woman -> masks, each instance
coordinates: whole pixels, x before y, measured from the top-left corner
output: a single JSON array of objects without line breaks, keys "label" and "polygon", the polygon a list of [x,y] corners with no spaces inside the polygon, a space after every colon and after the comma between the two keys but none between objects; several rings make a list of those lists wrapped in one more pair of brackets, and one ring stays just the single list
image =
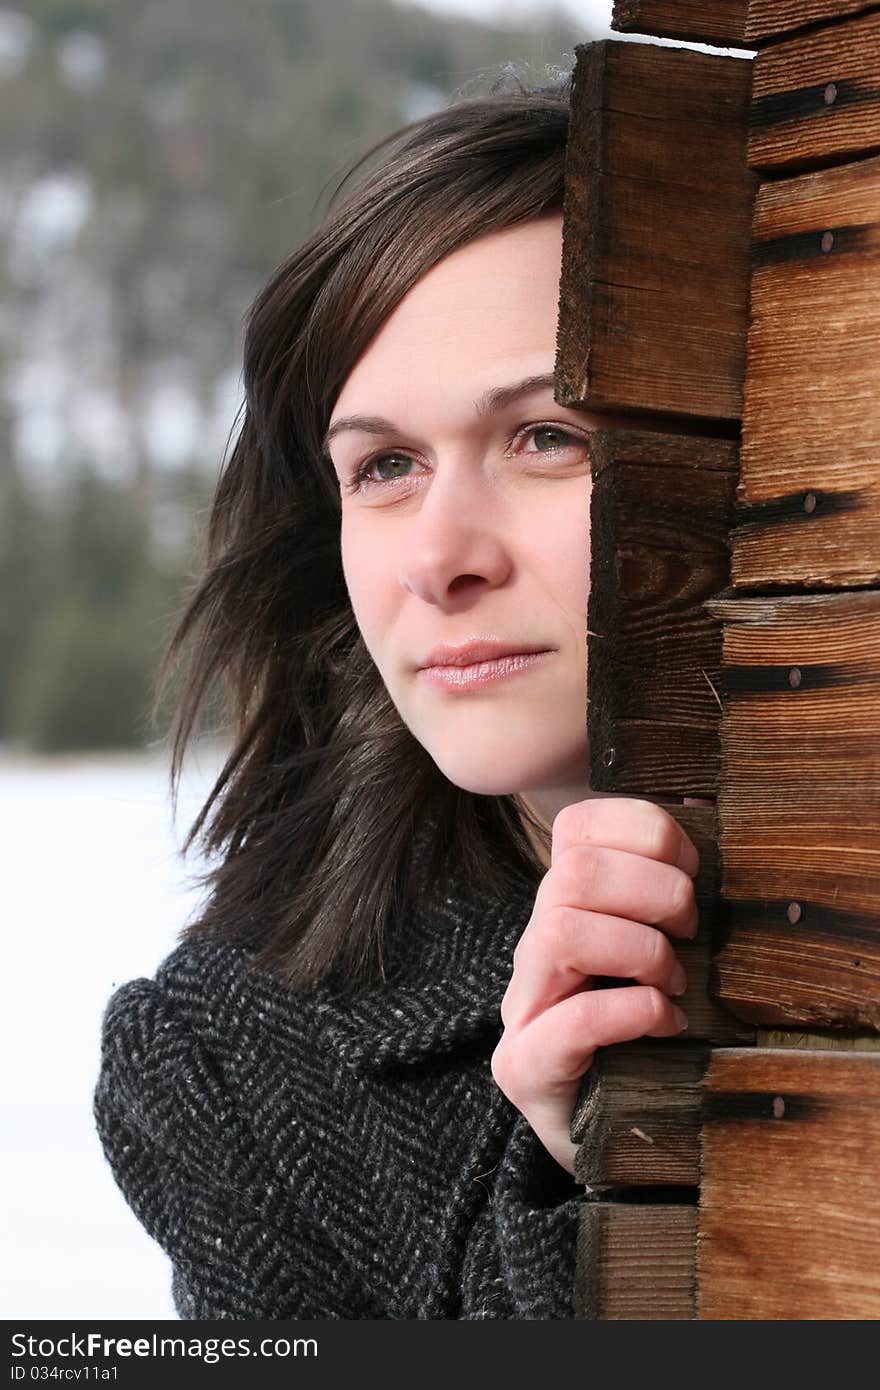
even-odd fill
[{"label": "woman", "polygon": [[[364,156],[400,140],[269,281],[250,313],[245,348],[246,415],[211,511],[207,568],[173,639],[164,676],[191,641],[191,666],[179,709],[173,777],[211,686],[224,681],[233,714],[234,749],[193,831],[217,857],[206,907],[154,978],[122,986],[107,1004],[95,1113],[106,1156],[133,1211],[172,1258],[175,1305],[183,1318],[570,1318],[579,1207],[569,1123],[580,1080],[599,1044],[679,1033],[686,1020],[671,998],[685,987],[669,938],[694,933],[696,850],[671,817],[654,804],[590,791],[585,724],[590,429],[599,418],[554,403],[553,386],[569,81],[552,86],[465,101],[408,126]],[[637,982],[595,991],[597,975]]]}]

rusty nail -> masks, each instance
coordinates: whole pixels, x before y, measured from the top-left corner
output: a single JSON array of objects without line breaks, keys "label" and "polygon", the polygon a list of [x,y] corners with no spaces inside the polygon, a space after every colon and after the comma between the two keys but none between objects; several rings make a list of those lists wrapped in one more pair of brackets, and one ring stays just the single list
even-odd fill
[{"label": "rusty nail", "polygon": [[826,105],[830,105],[833,104],[837,97],[837,87],[835,83],[831,82],[826,85],[824,89],[824,100]]},{"label": "rusty nail", "polygon": [[834,237],[832,231],[827,231],[823,233],[821,240],[821,249],[823,253],[827,253],[831,251],[834,243]]},{"label": "rusty nail", "polygon": [[802,910],[800,904],[796,902],[790,902],[787,908],[787,916],[790,923],[795,924],[799,921],[802,915]]},{"label": "rusty nail", "polygon": [[817,503],[816,495],[812,492],[809,492],[804,496],[803,507],[805,512],[811,513],[815,510]]},{"label": "rusty nail", "polygon": [[792,688],[796,688],[800,686],[802,677],[801,669],[797,667],[792,667],[789,673],[789,684]]}]

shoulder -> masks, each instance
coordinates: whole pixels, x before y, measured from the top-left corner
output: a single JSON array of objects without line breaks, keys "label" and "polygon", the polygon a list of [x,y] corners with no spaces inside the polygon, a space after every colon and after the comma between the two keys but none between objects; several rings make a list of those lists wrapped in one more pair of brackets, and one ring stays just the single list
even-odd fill
[{"label": "shoulder", "polygon": [[153,978],[135,978],[116,989],[105,1007],[101,1032],[105,1058],[127,1059],[131,1068],[142,1073],[182,1066],[188,1050],[213,1057],[218,1065],[246,1055],[274,1038],[281,1046],[294,1047],[307,1041],[314,1029],[315,1005],[308,992],[299,995],[285,990],[266,973],[255,966],[253,951],[224,943],[193,941],[181,944],[162,961]]}]

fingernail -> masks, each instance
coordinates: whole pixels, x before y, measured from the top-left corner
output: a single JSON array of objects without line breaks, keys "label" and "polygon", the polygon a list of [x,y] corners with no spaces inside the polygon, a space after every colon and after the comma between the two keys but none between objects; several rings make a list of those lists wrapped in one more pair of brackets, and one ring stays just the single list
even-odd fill
[{"label": "fingernail", "polygon": [[681,995],[686,991],[687,981],[686,973],[681,963],[676,963],[670,977],[670,990],[671,994],[676,996]]},{"label": "fingernail", "polygon": [[688,1025],[687,1017],[683,1010],[677,1006],[673,1006],[673,1014],[674,1020],[678,1028],[682,1031],[687,1029]]}]

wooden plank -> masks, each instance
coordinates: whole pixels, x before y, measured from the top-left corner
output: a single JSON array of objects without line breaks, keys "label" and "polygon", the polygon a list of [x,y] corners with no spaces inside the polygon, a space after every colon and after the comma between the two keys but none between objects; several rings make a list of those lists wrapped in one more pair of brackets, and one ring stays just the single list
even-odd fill
[{"label": "wooden plank", "polygon": [[695,1205],[633,1204],[614,1202],[585,1202],[579,1218],[575,1303],[575,1318],[597,1320],[687,1320],[695,1317],[695,1281],[697,1210]]},{"label": "wooden plank", "polygon": [[751,167],[772,173],[791,172],[854,158],[863,158],[880,150],[880,10],[770,46],[757,54],[752,67],[752,100],[749,115],[748,157]]},{"label": "wooden plank", "polygon": [[736,588],[780,584],[819,587],[861,586],[880,583],[880,409],[880,156],[762,185],[755,204],[751,313],[741,455],[741,473],[732,543],[731,576]]},{"label": "wooden plank", "polygon": [[702,1180],[697,1248],[697,1315],[701,1320],[872,1319],[880,1318],[880,1188],[876,1173],[880,1138],[880,1057],[875,1053],[836,1053],[754,1048],[714,1050],[703,1084]]},{"label": "wooden plank", "polygon": [[756,178],[745,160],[751,66],[739,59],[658,45],[604,41],[577,46],[567,158],[556,377],[559,402],[598,410],[659,412],[736,421],[741,414],[748,309],[750,225]]},{"label": "wooden plank", "polygon": [[572,1119],[571,1138],[580,1145],[575,1159],[575,1177],[592,1191],[624,1186],[698,1186],[700,1179],[699,1139],[700,1133],[700,1084],[709,1060],[709,1046],[675,1042],[663,1044],[639,1043],[601,1049],[588,1073]]},{"label": "wooden plank", "polygon": [[745,24],[744,38],[747,43],[757,43],[819,22],[836,20],[877,8],[876,0],[749,0]]},{"label": "wooden plank", "polygon": [[610,28],[622,33],[639,33],[706,43],[717,46],[750,47],[745,38],[745,28],[748,11],[748,0],[615,0]]},{"label": "wooden plank", "polygon": [[588,636],[590,776],[593,788],[642,795],[713,796],[720,761],[718,680],[721,656],[721,627],[705,610],[704,601],[726,587],[729,577],[729,537],[738,471],[736,442],[729,440],[625,430],[597,430],[591,435],[592,477],[590,533],[591,573],[588,607]]},{"label": "wooden plank", "polygon": [[687,989],[679,1001],[688,1018],[687,1038],[692,1042],[705,1041],[721,1044],[746,1043],[754,1040],[754,1027],[741,1020],[714,997],[714,964],[711,947],[718,927],[718,906],[721,876],[715,808],[689,807],[665,803],[665,808],[682,827],[694,844],[700,857],[700,867],[694,882],[695,894],[699,915],[699,929],[695,940],[676,942],[676,953],[687,974]]},{"label": "wooden plank", "polygon": [[836,1029],[806,1031],[798,1029],[780,1029],[758,1028],[755,1039],[756,1045],[771,1048],[789,1047],[806,1048],[813,1050],[857,1051],[880,1051],[880,1033],[871,1032],[849,1033]]},{"label": "wooden plank", "polygon": [[768,1024],[880,1029],[880,592],[867,591],[836,594],[710,600],[706,607],[723,621],[721,773],[717,810],[722,877],[713,965],[713,992],[725,1006],[743,1018]]}]

